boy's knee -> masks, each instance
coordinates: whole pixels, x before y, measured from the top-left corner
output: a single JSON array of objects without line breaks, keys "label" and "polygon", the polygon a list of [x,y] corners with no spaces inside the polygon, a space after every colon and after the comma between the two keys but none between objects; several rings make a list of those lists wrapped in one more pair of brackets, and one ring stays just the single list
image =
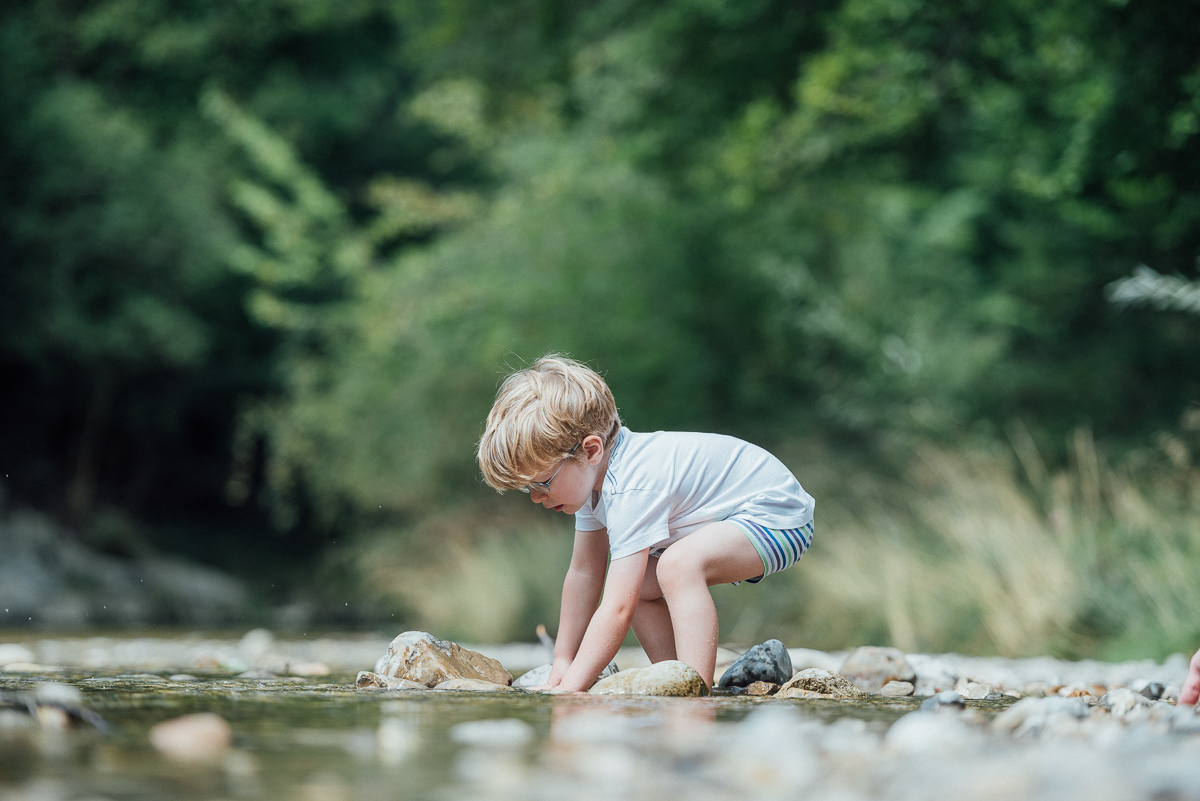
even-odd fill
[{"label": "boy's knee", "polygon": [[668,548],[659,559],[657,570],[657,582],[664,594],[668,594],[677,588],[684,586],[692,582],[696,575],[703,575],[700,566],[686,553],[686,549]]}]

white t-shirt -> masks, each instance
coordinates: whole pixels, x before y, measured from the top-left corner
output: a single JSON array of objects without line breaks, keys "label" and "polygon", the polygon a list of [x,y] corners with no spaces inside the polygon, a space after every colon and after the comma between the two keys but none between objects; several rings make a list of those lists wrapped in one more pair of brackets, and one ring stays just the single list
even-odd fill
[{"label": "white t-shirt", "polygon": [[648,547],[663,547],[711,523],[739,514],[771,529],[796,529],[813,520],[814,501],[785,466],[765,449],[730,436],[704,433],[672,432],[635,433],[623,427],[614,441],[602,487],[576,514],[576,530],[589,531],[607,528],[612,559],[624,557]]}]

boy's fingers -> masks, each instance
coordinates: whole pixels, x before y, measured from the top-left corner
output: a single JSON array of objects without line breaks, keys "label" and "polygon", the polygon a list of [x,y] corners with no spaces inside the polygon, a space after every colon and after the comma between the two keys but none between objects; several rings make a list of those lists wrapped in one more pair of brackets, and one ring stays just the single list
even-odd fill
[{"label": "boy's fingers", "polygon": [[1181,706],[1187,706],[1195,704],[1200,696],[1200,672],[1190,674],[1181,691],[1178,703]]},{"label": "boy's fingers", "polygon": [[1189,673],[1183,685],[1178,703],[1180,706],[1195,704],[1200,696],[1200,650],[1198,650],[1191,660],[1189,667]]}]

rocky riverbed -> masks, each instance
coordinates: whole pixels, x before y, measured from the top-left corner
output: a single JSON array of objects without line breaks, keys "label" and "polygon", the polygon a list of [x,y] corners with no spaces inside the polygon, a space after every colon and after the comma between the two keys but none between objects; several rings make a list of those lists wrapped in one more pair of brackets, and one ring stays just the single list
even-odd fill
[{"label": "rocky riverbed", "polygon": [[[940,799],[1200,799],[1200,715],[1170,701],[1187,669],[1184,657],[1118,664],[903,654],[867,651],[886,675],[867,676],[852,660],[865,655],[786,649],[795,674],[841,671],[859,686],[874,681],[909,684],[914,695],[888,696],[879,688],[853,698],[750,695],[741,687],[708,696],[559,695],[435,690],[355,691],[355,674],[377,668],[391,641],[381,637],[277,638],[260,629],[240,637],[40,638],[0,643],[0,798],[36,800],[126,798],[382,799],[387,798],[689,798]],[[516,676],[546,660],[541,645],[478,649]],[[624,672],[645,662],[639,652],[627,650],[617,660]],[[907,667],[913,673],[906,682],[890,675]]]}]

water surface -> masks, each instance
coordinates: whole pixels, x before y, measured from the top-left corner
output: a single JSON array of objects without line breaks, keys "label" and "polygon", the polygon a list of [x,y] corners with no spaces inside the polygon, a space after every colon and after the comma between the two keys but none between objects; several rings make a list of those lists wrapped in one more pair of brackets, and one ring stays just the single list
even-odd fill
[{"label": "water surface", "polygon": [[[56,681],[81,689],[85,705],[105,718],[106,733],[79,727],[66,732],[12,732],[5,735],[7,758],[0,758],[0,786],[30,798],[214,799],[219,798],[303,799],[448,798],[514,782],[525,788],[540,786],[538,771],[551,775],[562,756],[583,747],[604,754],[631,752],[649,758],[648,750],[661,749],[665,771],[688,772],[676,763],[689,744],[704,741],[758,709],[786,707],[825,723],[845,718],[864,721],[865,728],[878,731],[917,706],[920,700],[874,698],[864,701],[781,700],[729,695],[706,698],[636,698],[445,692],[362,692],[354,690],[350,674],[323,678],[232,678],[227,675],[197,675],[194,681],[172,681],[167,673],[68,672],[0,677],[0,692],[30,692],[38,681]],[[183,764],[158,754],[150,744],[149,729],[159,722],[193,712],[215,712],[233,726],[234,747],[215,763]],[[975,706],[990,711],[1004,704],[979,703]],[[487,720],[498,725],[459,726]]]}]

